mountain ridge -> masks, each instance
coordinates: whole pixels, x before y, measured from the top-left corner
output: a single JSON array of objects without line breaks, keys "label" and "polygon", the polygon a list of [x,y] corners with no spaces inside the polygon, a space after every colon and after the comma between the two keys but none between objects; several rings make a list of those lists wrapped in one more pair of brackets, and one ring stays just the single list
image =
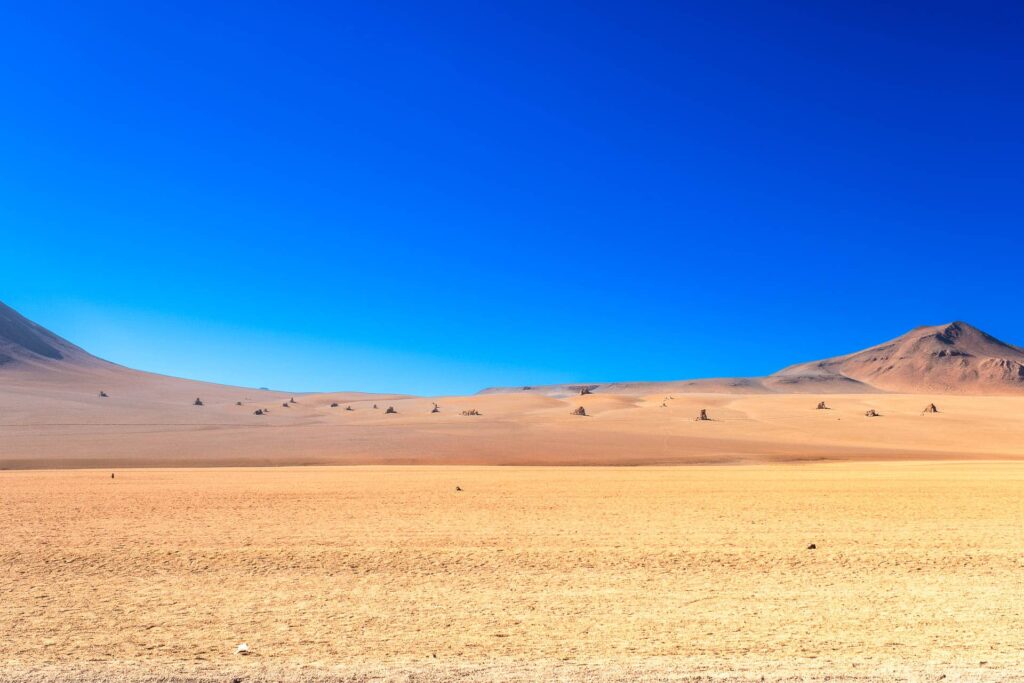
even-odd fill
[{"label": "mountain ridge", "polygon": [[919,326],[896,338],[860,351],[815,361],[796,363],[764,377],[742,377],[650,382],[574,383],[515,388],[495,387],[484,389],[480,393],[507,393],[515,391],[535,391],[553,396],[563,396],[578,393],[585,387],[591,392],[624,393],[640,391],[651,393],[871,393],[1024,394],[1024,349],[1005,342],[963,321],[956,321],[942,325]]},{"label": "mountain ridge", "polygon": [[[1007,343],[963,321],[956,321],[942,325],[921,326],[886,342],[844,355],[793,364],[764,377],[743,377],[645,382],[573,383],[525,387],[493,387],[480,390],[480,394],[530,391],[549,396],[565,396],[587,392],[620,393],[714,393],[735,394],[758,393],[869,393],[1024,394],[1024,348]],[[0,369],[12,367],[49,373],[97,368],[149,375],[146,371],[128,369],[98,358],[0,302]]]}]

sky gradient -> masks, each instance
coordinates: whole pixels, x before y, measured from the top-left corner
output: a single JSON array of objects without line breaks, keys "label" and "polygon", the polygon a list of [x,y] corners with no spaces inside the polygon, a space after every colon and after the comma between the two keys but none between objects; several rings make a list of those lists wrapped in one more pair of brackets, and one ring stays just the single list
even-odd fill
[{"label": "sky gradient", "polygon": [[857,350],[919,326],[963,319],[1011,343],[1024,344],[1022,232],[1024,160],[1024,7],[1017,3],[729,3],[254,3],[6,3],[0,28],[0,255],[0,300],[97,355],[132,367],[198,379],[293,390],[372,390],[435,394],[471,392],[489,385],[760,375],[791,363]]}]

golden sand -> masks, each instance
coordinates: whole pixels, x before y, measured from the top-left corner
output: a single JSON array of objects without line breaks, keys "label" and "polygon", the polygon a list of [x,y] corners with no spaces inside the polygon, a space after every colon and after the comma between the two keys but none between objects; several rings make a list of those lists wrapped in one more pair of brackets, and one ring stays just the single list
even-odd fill
[{"label": "golden sand", "polygon": [[[123,470],[29,471],[0,473],[0,679],[242,680],[554,680],[681,680],[703,675],[770,680],[782,678],[1009,680],[1024,670],[1024,463],[921,462],[657,468],[338,467],[334,468]],[[232,654],[241,641],[252,647],[248,658]]]}]

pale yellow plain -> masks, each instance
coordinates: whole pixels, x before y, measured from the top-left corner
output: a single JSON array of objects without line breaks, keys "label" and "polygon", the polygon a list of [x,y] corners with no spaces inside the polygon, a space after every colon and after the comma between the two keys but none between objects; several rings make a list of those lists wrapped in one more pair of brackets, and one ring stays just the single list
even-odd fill
[{"label": "pale yellow plain", "polygon": [[[0,679],[242,680],[680,680],[703,675],[754,680],[790,677],[898,680],[1020,680],[1024,659],[1024,463],[981,461],[616,468],[372,467],[253,469],[143,469],[105,470],[0,472]],[[253,649],[248,659],[231,654],[243,640]]]}]

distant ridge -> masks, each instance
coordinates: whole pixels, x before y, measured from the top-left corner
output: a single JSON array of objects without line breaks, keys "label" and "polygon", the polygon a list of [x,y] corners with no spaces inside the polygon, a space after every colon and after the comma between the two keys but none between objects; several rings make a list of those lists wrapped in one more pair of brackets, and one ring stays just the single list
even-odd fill
[{"label": "distant ridge", "polygon": [[[580,383],[525,387],[492,387],[479,392],[483,394],[526,392],[555,397],[578,394],[586,388],[588,392],[627,394],[682,393],[748,394],[765,393],[815,393],[828,394],[889,392],[906,393],[985,394],[1024,394],[1024,349],[1004,342],[962,321],[942,325],[920,327],[890,341],[850,354],[792,365],[766,377],[747,377],[650,382]],[[25,317],[0,301],[0,370],[11,367],[48,372],[111,370],[149,375],[140,371],[129,370],[100,359]]]},{"label": "distant ridge", "polygon": [[[687,380],[660,382],[585,384],[595,393],[830,393],[874,393],[881,392],[971,394],[1024,394],[1024,349],[1006,343],[964,322],[959,321],[943,325],[919,327],[891,341],[843,356],[792,365],[766,377]],[[530,387],[529,391],[551,396],[565,396],[578,393],[582,383]],[[505,393],[525,390],[521,387],[484,389],[481,393]]]}]

